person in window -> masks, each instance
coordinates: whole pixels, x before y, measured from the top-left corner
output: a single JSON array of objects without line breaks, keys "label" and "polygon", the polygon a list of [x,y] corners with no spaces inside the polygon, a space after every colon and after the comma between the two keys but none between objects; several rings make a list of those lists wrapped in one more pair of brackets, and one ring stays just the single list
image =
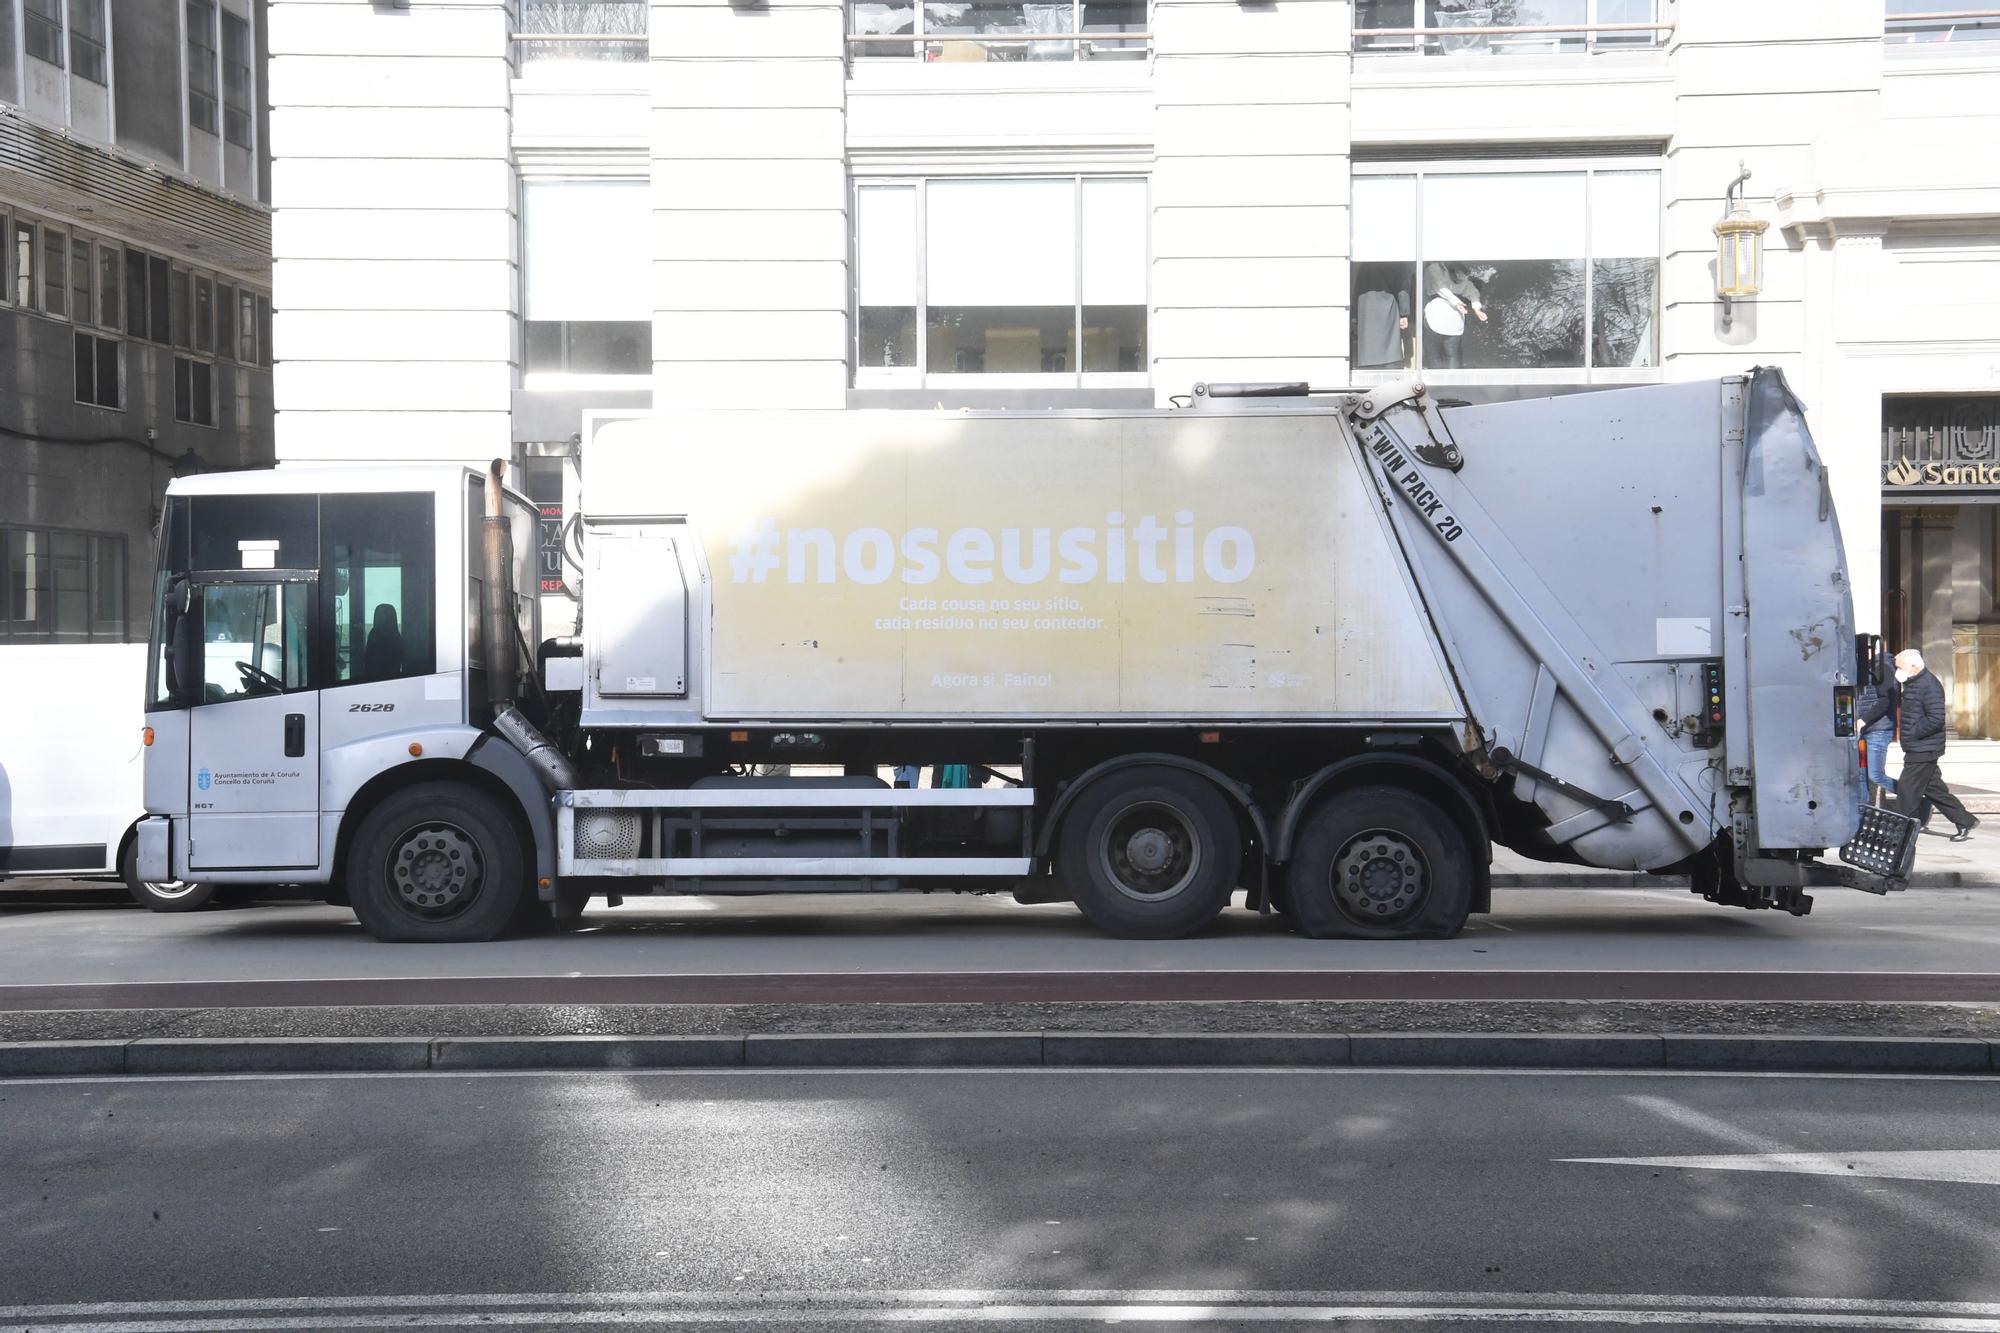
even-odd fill
[{"label": "person in window", "polygon": [[1360,293],[1356,303],[1356,366],[1362,369],[1400,368],[1407,364],[1405,337],[1410,325],[1410,295],[1406,286],[1395,290],[1371,290]]},{"label": "person in window", "polygon": [[1462,339],[1468,314],[1484,324],[1488,317],[1483,301],[1482,284],[1491,280],[1497,271],[1490,266],[1473,267],[1451,262],[1434,261],[1425,265],[1424,273],[1427,298],[1424,310],[1427,331],[1426,366],[1433,369],[1456,369],[1462,367]]},{"label": "person in window", "polygon": [[375,608],[372,625],[365,641],[362,680],[383,680],[396,678],[402,672],[404,648],[396,611],[392,605],[384,603]]}]

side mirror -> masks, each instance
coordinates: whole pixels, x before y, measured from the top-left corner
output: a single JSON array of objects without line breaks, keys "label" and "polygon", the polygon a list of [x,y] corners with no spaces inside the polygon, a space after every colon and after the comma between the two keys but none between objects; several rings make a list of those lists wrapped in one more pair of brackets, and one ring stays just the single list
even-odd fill
[{"label": "side mirror", "polygon": [[182,707],[193,703],[200,672],[201,648],[197,618],[193,615],[194,589],[185,578],[179,578],[168,588],[166,608],[170,621],[167,631],[167,683],[173,702]]}]

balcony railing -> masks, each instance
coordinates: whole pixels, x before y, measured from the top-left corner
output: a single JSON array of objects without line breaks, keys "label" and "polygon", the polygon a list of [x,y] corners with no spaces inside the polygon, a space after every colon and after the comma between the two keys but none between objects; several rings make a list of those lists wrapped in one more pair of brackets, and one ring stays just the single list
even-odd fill
[{"label": "balcony railing", "polygon": [[1921,0],[1888,0],[1888,11],[1885,17],[1884,42],[1890,46],[2000,42],[2000,8],[1951,8],[1921,7]]},{"label": "balcony railing", "polygon": [[643,62],[648,56],[648,0],[521,0],[518,16],[520,29],[512,34],[517,64],[523,67],[545,62]]},{"label": "balcony railing", "polygon": [[1022,0],[854,0],[850,7],[849,55],[860,59],[894,58],[952,62],[989,62],[1111,60],[1141,60],[1149,54],[1152,35],[1146,26],[1146,0],[1071,0],[1067,3],[1035,3]]},{"label": "balcony railing", "polygon": [[1458,4],[1435,0],[1362,0],[1356,7],[1354,49],[1357,54],[1488,55],[1588,54],[1603,51],[1645,50],[1664,44],[1674,26],[1661,20],[1657,0],[1490,0],[1486,3]]}]

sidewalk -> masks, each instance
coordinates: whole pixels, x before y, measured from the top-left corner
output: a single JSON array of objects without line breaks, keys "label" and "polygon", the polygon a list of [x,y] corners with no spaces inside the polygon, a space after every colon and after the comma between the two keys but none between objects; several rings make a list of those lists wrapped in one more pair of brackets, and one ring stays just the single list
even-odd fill
[{"label": "sidewalk", "polygon": [[[1986,795],[1982,823],[1966,843],[1954,843],[1944,836],[1920,835],[1912,880],[1912,888],[2000,887],[2000,742],[1965,743],[1968,750],[1984,746],[1989,757],[1977,762],[1993,771],[1993,790]],[[1607,888],[1628,887],[1685,888],[1686,876],[1660,876],[1533,861],[1496,845],[1492,861],[1495,888]],[[1973,812],[1982,812],[1976,792],[1954,772],[1947,779]],[[1942,819],[1933,825],[1950,831]],[[1964,767],[1978,771],[1971,763]]]}]

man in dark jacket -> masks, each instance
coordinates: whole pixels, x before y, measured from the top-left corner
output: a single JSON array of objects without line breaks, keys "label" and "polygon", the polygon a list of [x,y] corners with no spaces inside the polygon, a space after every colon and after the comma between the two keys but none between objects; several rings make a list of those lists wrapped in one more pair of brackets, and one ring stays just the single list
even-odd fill
[{"label": "man in dark jacket", "polygon": [[1945,814],[1957,828],[1951,840],[1966,841],[1978,821],[1950,791],[1938,771],[1946,741],[1945,699],[1940,679],[1926,669],[1921,653],[1908,648],[1896,656],[1896,677],[1901,686],[1901,743],[1905,760],[1896,785],[1901,813],[1915,818],[1926,803]]}]

